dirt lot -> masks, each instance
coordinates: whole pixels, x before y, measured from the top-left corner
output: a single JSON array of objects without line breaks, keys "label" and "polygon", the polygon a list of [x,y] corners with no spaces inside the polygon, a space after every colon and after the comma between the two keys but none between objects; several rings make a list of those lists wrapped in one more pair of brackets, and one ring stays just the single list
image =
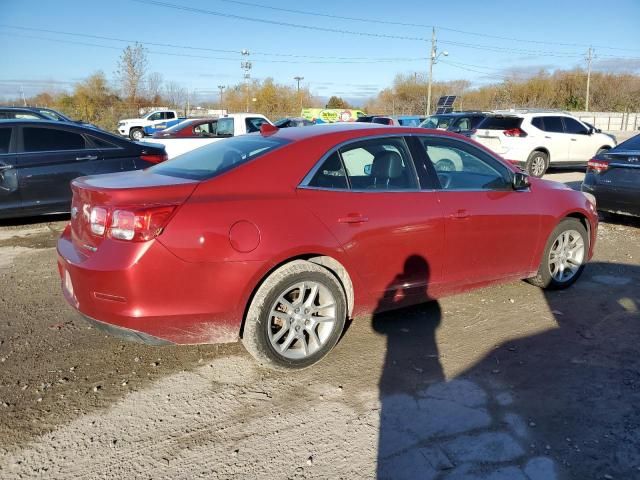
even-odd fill
[{"label": "dirt lot", "polygon": [[[595,259],[575,286],[564,292],[545,293],[523,282],[485,289],[385,315],[357,318],[330,357],[315,367],[292,375],[259,370],[240,344],[190,347],[150,347],[120,341],[102,334],[74,316],[60,295],[54,245],[65,221],[64,217],[0,226],[0,478],[375,478],[520,479],[587,478],[640,479],[640,222],[631,220],[601,223]],[[563,173],[549,176],[577,186],[580,173]]]}]

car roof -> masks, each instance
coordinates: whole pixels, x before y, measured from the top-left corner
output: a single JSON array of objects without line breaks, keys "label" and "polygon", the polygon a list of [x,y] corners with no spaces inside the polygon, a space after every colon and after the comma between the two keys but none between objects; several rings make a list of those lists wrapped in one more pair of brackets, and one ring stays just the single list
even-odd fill
[{"label": "car roof", "polygon": [[300,141],[315,138],[329,137],[335,135],[341,135],[346,133],[353,132],[355,138],[382,134],[386,135],[429,134],[435,134],[445,136],[450,136],[458,138],[460,136],[450,133],[432,129],[426,129],[421,127],[391,126],[381,124],[358,122],[337,122],[335,123],[314,125],[303,127],[279,128],[272,132],[268,132],[263,135],[268,136],[272,136],[292,141]]}]

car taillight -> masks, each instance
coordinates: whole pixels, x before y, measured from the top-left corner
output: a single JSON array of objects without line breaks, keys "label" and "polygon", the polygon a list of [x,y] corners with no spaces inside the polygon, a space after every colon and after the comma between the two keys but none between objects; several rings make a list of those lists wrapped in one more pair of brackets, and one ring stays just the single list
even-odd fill
[{"label": "car taillight", "polygon": [[90,213],[90,224],[91,232],[99,236],[103,235],[106,229],[107,217],[107,209],[100,207],[94,207]]},{"label": "car taillight", "polygon": [[[102,236],[106,233],[109,237],[120,240],[133,241],[147,241],[159,236],[175,210],[175,205],[120,209],[115,209],[110,212],[104,207],[94,207],[91,212],[91,230],[95,235]],[[94,217],[96,220],[94,228]]]},{"label": "car taillight", "polygon": [[609,162],[605,160],[592,159],[588,161],[587,168],[587,172],[590,172],[601,173],[605,171],[609,168]]},{"label": "car taillight", "polygon": [[152,163],[160,163],[164,161],[168,160],[168,155],[165,153],[161,154],[144,154],[140,156],[141,160],[143,160]]},{"label": "car taillight", "polygon": [[504,130],[503,133],[505,136],[512,137],[526,137],[527,135],[528,134],[519,128],[512,128],[510,129]]}]

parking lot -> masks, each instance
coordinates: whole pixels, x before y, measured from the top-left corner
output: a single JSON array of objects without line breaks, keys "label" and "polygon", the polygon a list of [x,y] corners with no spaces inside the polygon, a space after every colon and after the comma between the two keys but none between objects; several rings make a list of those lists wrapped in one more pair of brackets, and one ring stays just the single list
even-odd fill
[{"label": "parking lot", "polygon": [[[386,314],[356,318],[332,354],[320,364],[297,373],[284,374],[260,369],[239,344],[209,346],[154,347],[124,342],[97,331],[75,316],[60,293],[54,245],[67,220],[64,216],[3,223],[0,227],[0,439],[0,478],[106,478],[373,478],[490,478],[521,479],[580,478],[640,478],[640,361],[636,350],[640,331],[640,223],[635,220],[605,220],[600,224],[595,258],[578,283],[567,291],[545,292],[522,282],[477,291]],[[553,173],[547,177],[579,186],[582,173]]]}]

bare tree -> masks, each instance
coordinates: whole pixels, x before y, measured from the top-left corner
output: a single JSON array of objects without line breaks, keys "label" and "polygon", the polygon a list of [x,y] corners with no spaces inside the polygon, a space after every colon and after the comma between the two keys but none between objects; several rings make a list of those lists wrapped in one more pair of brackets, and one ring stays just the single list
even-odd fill
[{"label": "bare tree", "polygon": [[176,108],[182,107],[186,103],[187,93],[186,89],[177,82],[172,81],[165,84],[165,96],[167,101],[171,107]]},{"label": "bare tree", "polygon": [[148,75],[146,83],[146,91],[150,101],[156,104],[160,102],[162,94],[163,75],[157,72],[154,72]]},{"label": "bare tree", "polygon": [[137,43],[135,45],[126,47],[121,54],[118,64],[116,75],[120,81],[121,87],[125,97],[132,103],[136,103],[140,95],[144,85],[144,78],[146,74],[148,63],[146,50],[141,44]]}]

